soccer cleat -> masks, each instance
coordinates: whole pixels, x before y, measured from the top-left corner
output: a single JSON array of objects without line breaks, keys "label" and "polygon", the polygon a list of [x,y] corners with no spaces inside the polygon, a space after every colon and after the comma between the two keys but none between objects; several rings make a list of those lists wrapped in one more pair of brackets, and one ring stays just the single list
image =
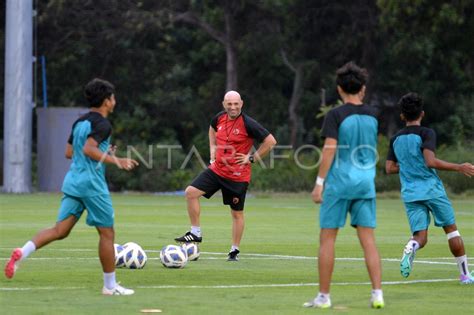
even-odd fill
[{"label": "soccer cleat", "polygon": [[474,272],[471,272],[471,274],[465,275],[460,275],[460,283],[463,284],[474,284]]},{"label": "soccer cleat", "polygon": [[238,254],[241,252],[237,249],[234,250],[229,252],[228,255],[227,261],[238,261],[239,259]]},{"label": "soccer cleat", "polygon": [[413,248],[405,247],[402,258],[400,264],[400,271],[402,276],[406,278],[410,275],[411,272],[413,267],[413,263],[415,256],[415,252]]},{"label": "soccer cleat", "polygon": [[307,302],[303,304],[303,307],[309,308],[313,307],[314,308],[319,308],[324,309],[329,308],[332,306],[330,298],[324,299],[320,298],[318,294],[318,296],[312,300]]},{"label": "soccer cleat", "polygon": [[134,290],[128,289],[123,287],[118,284],[116,284],[115,288],[111,289],[107,289],[106,287],[103,287],[102,292],[103,295],[132,295],[134,294]]},{"label": "soccer cleat", "polygon": [[4,270],[5,276],[9,279],[13,278],[18,267],[17,262],[21,259],[22,255],[22,250],[19,248],[15,248],[17,249],[14,249],[11,255],[10,259],[7,263]]},{"label": "soccer cleat", "polygon": [[384,303],[383,297],[379,296],[379,297],[372,296],[371,300],[370,301],[370,306],[375,309],[379,309],[384,308],[385,304]]},{"label": "soccer cleat", "polygon": [[202,237],[199,237],[189,231],[183,235],[183,236],[175,238],[174,240],[178,242],[187,243],[193,242],[200,243],[202,242]]}]

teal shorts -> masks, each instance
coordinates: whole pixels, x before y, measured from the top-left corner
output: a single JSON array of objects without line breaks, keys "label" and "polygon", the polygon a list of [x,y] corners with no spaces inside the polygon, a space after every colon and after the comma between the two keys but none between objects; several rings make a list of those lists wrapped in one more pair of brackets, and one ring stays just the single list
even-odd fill
[{"label": "teal shorts", "polygon": [[114,223],[114,211],[110,195],[106,194],[89,197],[75,197],[70,195],[64,194],[62,198],[57,220],[59,222],[64,220],[73,214],[78,220],[86,209],[88,213],[86,223],[91,226],[100,227],[113,227]]},{"label": "teal shorts", "polygon": [[434,198],[434,199],[410,202],[405,202],[405,206],[410,227],[412,233],[420,231],[427,230],[430,224],[430,211],[434,219],[435,226],[442,227],[455,224],[454,210],[449,199],[445,196]]},{"label": "teal shorts", "polygon": [[375,198],[365,199],[355,199],[351,200],[347,199],[341,199],[325,196],[321,205],[320,212],[320,228],[339,228],[344,227],[346,220],[347,214],[350,213],[351,219],[351,226],[355,227],[357,226],[375,228],[376,226],[376,205]]}]

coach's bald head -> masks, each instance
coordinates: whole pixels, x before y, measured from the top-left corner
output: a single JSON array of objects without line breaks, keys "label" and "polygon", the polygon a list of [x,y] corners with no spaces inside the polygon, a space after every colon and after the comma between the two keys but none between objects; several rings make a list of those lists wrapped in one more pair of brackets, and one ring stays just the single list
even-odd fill
[{"label": "coach's bald head", "polygon": [[243,102],[239,93],[233,90],[229,91],[224,95],[224,99],[222,103],[224,108],[230,119],[234,119],[238,117],[241,113],[242,105],[243,107]]}]

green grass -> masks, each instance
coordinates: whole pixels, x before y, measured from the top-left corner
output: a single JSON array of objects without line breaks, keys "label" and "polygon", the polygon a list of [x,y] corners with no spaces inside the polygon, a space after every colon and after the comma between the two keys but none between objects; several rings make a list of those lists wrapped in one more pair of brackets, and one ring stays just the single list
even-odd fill
[{"label": "green grass", "polygon": [[[139,314],[141,309],[150,308],[161,309],[165,314],[311,314],[319,310],[302,308],[302,303],[312,298],[318,292],[315,254],[318,247],[317,207],[310,202],[309,196],[283,196],[267,194],[247,199],[246,228],[241,247],[242,254],[240,262],[232,263],[225,260],[230,244],[231,222],[229,211],[217,196],[209,201],[203,200],[201,217],[204,236],[200,259],[179,270],[166,269],[160,263],[158,250],[165,245],[175,243],[171,240],[189,228],[184,198],[146,195],[112,195],[116,213],[116,243],[137,242],[148,252],[149,259],[144,270],[117,269],[117,278],[124,286],[136,289],[136,294],[129,297],[105,297],[101,295],[102,274],[97,256],[98,234],[81,219],[67,239],[53,243],[34,254],[24,262],[13,280],[0,279],[0,299],[2,314]],[[402,204],[398,199],[378,199],[377,241],[383,260],[383,282],[398,282],[384,285],[386,308],[382,310],[369,310],[370,284],[363,260],[350,259],[363,257],[354,229],[347,227],[340,231],[336,249],[336,263],[331,294],[334,308],[324,313],[365,314],[369,312],[382,312],[386,314],[470,314],[474,308],[474,286],[462,286],[457,282],[458,272],[447,246],[442,229],[431,227],[428,246],[418,253],[413,273],[407,281],[401,278],[398,267],[401,251],[409,236],[409,230]],[[60,198],[58,194],[36,194],[32,195],[0,195],[0,258],[5,262],[14,247],[21,246],[39,230],[54,223]],[[474,203],[472,199],[453,200],[457,218],[457,223],[466,245],[467,252],[474,256]],[[432,279],[448,279],[443,282],[425,283],[416,281]]]}]

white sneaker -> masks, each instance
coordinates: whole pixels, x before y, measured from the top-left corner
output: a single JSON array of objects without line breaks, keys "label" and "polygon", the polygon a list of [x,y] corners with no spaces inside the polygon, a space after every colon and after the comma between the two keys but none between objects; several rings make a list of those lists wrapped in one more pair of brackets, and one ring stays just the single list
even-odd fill
[{"label": "white sneaker", "polygon": [[103,295],[132,295],[134,294],[134,290],[128,289],[123,287],[118,284],[117,284],[115,288],[111,289],[107,289],[106,287],[103,287],[102,292]]},{"label": "white sneaker", "polygon": [[307,302],[303,304],[303,308],[304,307],[310,308],[311,307],[324,309],[329,308],[332,306],[330,298],[324,299],[324,300],[318,297],[320,296],[318,296],[312,300]]}]

